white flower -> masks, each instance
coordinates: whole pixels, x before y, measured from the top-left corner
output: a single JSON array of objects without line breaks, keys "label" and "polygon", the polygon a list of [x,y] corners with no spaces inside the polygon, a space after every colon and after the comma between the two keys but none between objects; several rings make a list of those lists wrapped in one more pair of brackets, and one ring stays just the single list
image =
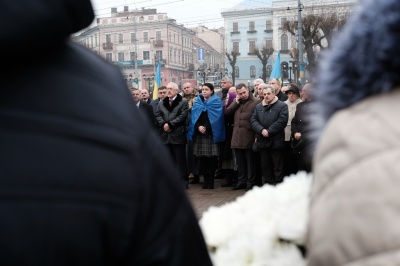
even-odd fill
[{"label": "white flower", "polygon": [[199,222],[202,229],[214,266],[243,266],[247,265],[256,266],[272,265],[277,266],[290,266],[305,265],[306,263],[297,245],[304,245],[306,240],[306,233],[308,221],[309,199],[312,175],[302,172],[284,178],[284,182],[276,186],[265,185],[261,187],[256,187],[234,201],[219,207],[210,207],[203,215]]}]

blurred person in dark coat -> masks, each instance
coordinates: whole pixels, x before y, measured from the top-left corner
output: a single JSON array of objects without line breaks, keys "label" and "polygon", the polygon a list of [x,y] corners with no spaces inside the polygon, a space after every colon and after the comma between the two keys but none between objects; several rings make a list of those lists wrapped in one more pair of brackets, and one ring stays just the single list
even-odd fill
[{"label": "blurred person in dark coat", "polygon": [[54,0],[50,1],[36,0],[6,0],[0,2],[2,40],[0,48],[15,56],[2,73],[0,105],[0,265],[38,265],[45,266],[75,265],[212,265],[194,213],[184,191],[175,177],[176,173],[165,149],[145,119],[138,113],[131,95],[118,68],[111,65],[94,53],[68,39],[70,35],[88,26],[94,18],[91,2],[87,0]]}]

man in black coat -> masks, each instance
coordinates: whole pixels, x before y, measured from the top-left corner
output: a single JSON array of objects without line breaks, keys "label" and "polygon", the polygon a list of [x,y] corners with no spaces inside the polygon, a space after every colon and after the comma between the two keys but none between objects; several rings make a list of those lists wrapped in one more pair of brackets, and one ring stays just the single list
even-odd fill
[{"label": "man in black coat", "polygon": [[252,128],[256,133],[257,142],[262,143],[263,147],[260,151],[262,174],[266,183],[274,185],[283,181],[284,174],[283,170],[284,162],[285,134],[284,130],[287,125],[288,119],[288,105],[278,99],[274,86],[268,85],[263,90],[263,101],[257,105],[251,117]]},{"label": "man in black coat", "polygon": [[19,0],[17,6],[14,0],[0,1],[1,50],[15,56],[2,71],[0,106],[0,265],[38,265],[45,266],[75,265],[212,265],[195,214],[185,193],[175,178],[176,173],[164,147],[136,109],[134,102],[119,70],[82,46],[67,40],[71,34],[89,26],[94,17],[90,0]]},{"label": "man in black coat", "polygon": [[130,90],[135,101],[135,105],[140,112],[145,116],[150,124],[155,128],[155,119],[152,106],[144,101],[141,100],[141,94],[139,90],[135,88],[131,88]]}]

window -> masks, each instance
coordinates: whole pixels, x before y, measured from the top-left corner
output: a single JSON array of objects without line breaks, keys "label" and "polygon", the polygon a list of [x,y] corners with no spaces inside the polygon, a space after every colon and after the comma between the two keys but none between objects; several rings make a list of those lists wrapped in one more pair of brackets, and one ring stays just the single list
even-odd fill
[{"label": "window", "polygon": [[239,78],[239,67],[237,66],[235,66],[235,72],[234,70],[235,74],[234,72],[236,78]]},{"label": "window", "polygon": [[255,31],[255,22],[253,21],[249,21],[249,31]]},{"label": "window", "polygon": [[106,53],[105,56],[106,54],[106,59],[108,62],[112,62],[112,53]]},{"label": "window", "polygon": [[272,21],[271,20],[267,20],[266,23],[266,31],[272,31]]},{"label": "window", "polygon": [[253,54],[255,53],[256,43],[255,41],[249,41],[249,54]]},{"label": "window", "polygon": [[285,28],[285,23],[287,22],[287,18],[281,18],[281,28]]},{"label": "window", "polygon": [[162,55],[162,51],[160,50],[161,51],[156,51],[156,57],[158,63],[158,59],[162,60],[163,59]]},{"label": "window", "polygon": [[124,53],[123,52],[119,52],[118,55],[118,61],[124,61]]},{"label": "window", "polygon": [[118,35],[118,43],[123,43],[123,35],[124,34],[120,33]]},{"label": "window", "polygon": [[132,32],[134,33],[131,33],[131,43],[135,43],[136,39],[136,32]]},{"label": "window", "polygon": [[143,51],[143,60],[149,60],[150,58],[150,52],[148,51]]},{"label": "window", "polygon": [[106,43],[111,43],[111,34],[106,34]]},{"label": "window", "polygon": [[233,47],[232,51],[236,53],[239,53],[239,42],[233,42]]},{"label": "window", "polygon": [[255,78],[256,76],[256,70],[255,66],[252,65],[250,68],[250,76],[251,78]]},{"label": "window", "polygon": [[283,34],[281,37],[281,50],[288,50],[288,38],[287,34]]},{"label": "window", "polygon": [[136,58],[135,53],[136,52],[130,52],[130,59],[131,61],[135,61]]},{"label": "window", "polygon": [[233,22],[233,30],[231,31],[235,32],[239,32],[238,23],[239,22]]},{"label": "window", "polygon": [[143,41],[145,42],[149,42],[149,33],[147,32],[143,32]]},{"label": "window", "polygon": [[156,31],[156,40],[161,40],[161,31]]},{"label": "window", "polygon": [[266,48],[272,48],[273,46],[273,44],[272,39],[267,39],[265,44],[266,46]]}]

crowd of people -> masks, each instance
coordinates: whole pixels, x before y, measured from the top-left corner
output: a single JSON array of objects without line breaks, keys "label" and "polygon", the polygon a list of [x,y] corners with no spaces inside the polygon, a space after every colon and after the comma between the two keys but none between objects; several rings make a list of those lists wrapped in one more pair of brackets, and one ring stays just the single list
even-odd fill
[{"label": "crowd of people", "polygon": [[[158,88],[158,99],[148,102],[148,90],[142,89],[141,98],[137,98],[138,93],[136,89],[131,90],[136,101],[140,101],[142,105],[149,105],[149,108],[138,108],[145,112],[149,122],[154,126],[164,144],[168,147],[171,156],[179,173],[179,178],[185,189],[189,189],[189,184],[199,184],[201,175],[203,178],[202,189],[214,189],[214,178],[226,179],[222,187],[231,187],[235,190],[243,189],[249,190],[256,186],[267,184],[275,185],[283,181],[283,178],[300,170],[311,171],[311,160],[306,156],[305,143],[303,136],[307,115],[302,111],[296,115],[296,109],[299,103],[303,111],[311,99],[309,94],[310,84],[306,84],[301,90],[296,84],[292,83],[282,88],[280,80],[272,77],[267,83],[260,79],[254,80],[254,91],[243,83],[233,86],[231,77],[224,77],[221,81],[221,89],[217,90],[211,83],[205,83],[197,89],[191,82],[184,83],[180,92],[177,84],[172,82]],[[153,117],[148,117],[150,105],[153,107]]]}]

